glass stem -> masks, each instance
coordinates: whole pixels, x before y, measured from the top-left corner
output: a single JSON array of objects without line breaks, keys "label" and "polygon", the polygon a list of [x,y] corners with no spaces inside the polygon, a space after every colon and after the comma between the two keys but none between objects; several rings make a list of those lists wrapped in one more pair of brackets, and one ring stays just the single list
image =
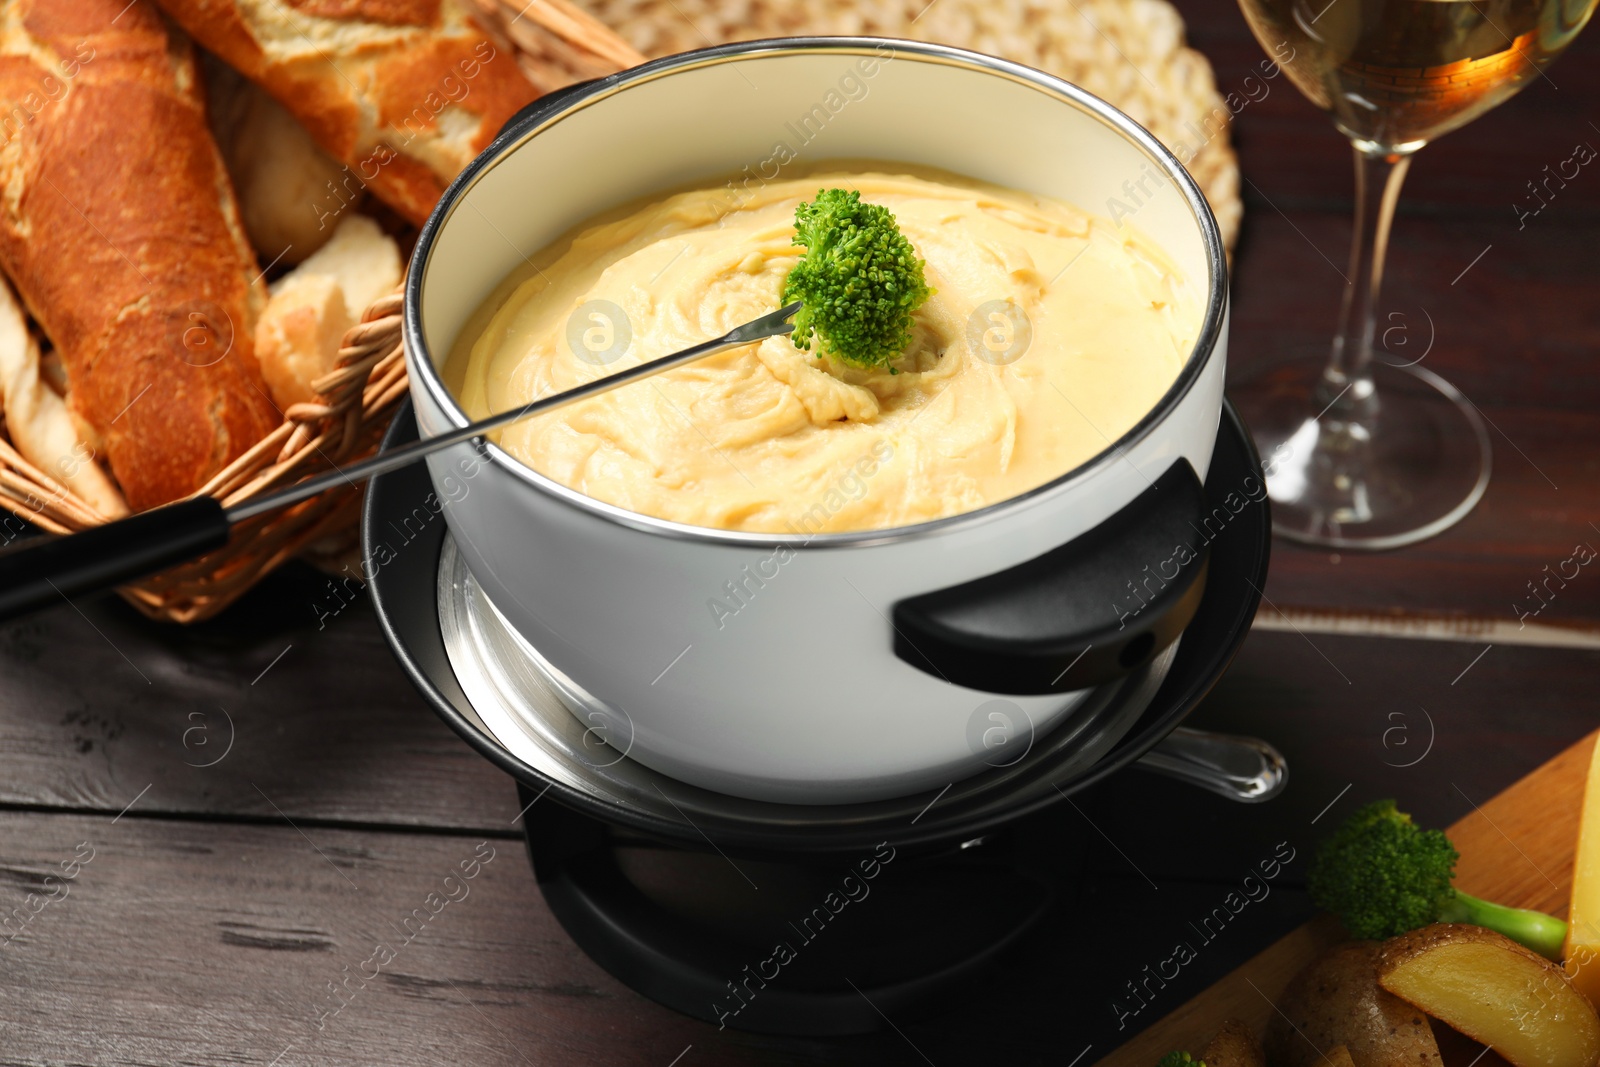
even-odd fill
[{"label": "glass stem", "polygon": [[1357,146],[1354,150],[1355,174],[1355,219],[1346,290],[1343,297],[1339,330],[1333,344],[1330,359],[1318,386],[1316,401],[1332,420],[1347,423],[1365,422],[1377,412],[1370,367],[1379,309],[1378,305],[1391,224],[1403,181],[1409,167],[1411,153],[1367,152]]}]

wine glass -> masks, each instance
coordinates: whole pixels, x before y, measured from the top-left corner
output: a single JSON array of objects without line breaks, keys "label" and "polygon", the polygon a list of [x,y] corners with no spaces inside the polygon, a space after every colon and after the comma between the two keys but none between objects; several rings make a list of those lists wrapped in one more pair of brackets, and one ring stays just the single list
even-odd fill
[{"label": "wine glass", "polygon": [[1270,369],[1232,391],[1264,458],[1275,531],[1292,540],[1344,549],[1388,549],[1425,539],[1460,521],[1484,494],[1490,474],[1490,443],[1483,419],[1473,403],[1442,378],[1417,363],[1374,352],[1381,281],[1395,205],[1412,156],[1423,144],[1482,115],[1543,73],[1588,21],[1597,0],[1239,0],[1254,36],[1298,87],[1353,142],[1356,178],[1355,228],[1339,326],[1327,365],[1284,364]]}]

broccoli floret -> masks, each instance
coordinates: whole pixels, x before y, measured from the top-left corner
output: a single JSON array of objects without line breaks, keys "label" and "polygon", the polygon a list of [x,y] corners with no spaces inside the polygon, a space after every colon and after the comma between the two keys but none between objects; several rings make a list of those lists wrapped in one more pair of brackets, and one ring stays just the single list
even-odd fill
[{"label": "broccoli floret", "polygon": [[1308,882],[1314,904],[1337,914],[1351,934],[1364,938],[1386,938],[1436,921],[1440,902],[1452,894],[1451,884],[1458,853],[1444,832],[1420,829],[1388,799],[1364,805],[1321,845],[1310,868]]},{"label": "broccoli floret", "polygon": [[1157,1067],[1206,1067],[1204,1061],[1195,1059],[1189,1052],[1179,1050],[1169,1052],[1158,1061]]},{"label": "broccoli floret", "polygon": [[1378,800],[1360,808],[1320,846],[1308,874],[1308,886],[1314,904],[1337,915],[1349,933],[1361,938],[1383,939],[1435,922],[1468,923],[1494,930],[1551,959],[1559,961],[1568,924],[1542,912],[1507,907],[1476,898],[1451,887],[1459,854],[1443,831],[1421,829],[1390,800]]},{"label": "broccoli floret", "polygon": [[813,332],[819,338],[819,350],[842,362],[865,368],[887,367],[909,346],[912,315],[932,293],[924,279],[924,263],[885,206],[863,203],[857,190],[821,189],[814,201],[801,203],[796,210],[794,243],[806,249],[785,280],[782,302],[802,301],[791,336],[797,348],[809,350]]}]

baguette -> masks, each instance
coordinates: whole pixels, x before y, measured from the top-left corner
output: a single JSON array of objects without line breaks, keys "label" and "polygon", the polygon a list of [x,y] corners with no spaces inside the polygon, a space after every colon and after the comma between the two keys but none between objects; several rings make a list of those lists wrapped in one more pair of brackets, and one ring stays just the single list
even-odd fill
[{"label": "baguette", "polygon": [[472,21],[460,0],[158,0],[165,11],[202,45],[266,90],[298,118],[322,148],[345,165],[344,175],[315,208],[319,227],[331,226],[356,192],[367,188],[409,221],[421,226],[447,185],[519,109],[541,95],[507,51],[496,47]]},{"label": "baguette", "polygon": [[89,446],[105,456],[129,506],[138,511],[184,497],[282,422],[265,391],[252,343],[255,321],[266,295],[240,221],[223,164],[209,134],[193,49],[182,35],[172,32],[146,0],[3,0],[0,6],[0,180],[5,210],[0,212],[0,263],[65,363],[72,413],[91,431]]},{"label": "baguette", "polygon": [[372,303],[395,288],[403,275],[399,247],[371,218],[351,212],[341,220],[331,240],[272,286],[271,296],[257,326],[256,345],[264,375],[276,403],[286,411],[294,405],[315,400],[317,380],[335,370],[343,339]]},{"label": "baguette", "polygon": [[128,509],[117,489],[95,461],[92,451],[83,443],[62,398],[53,391],[40,374],[40,349],[28,328],[22,308],[5,280],[0,278],[0,409],[4,413],[7,435],[15,448],[27,461],[62,484],[104,519],[126,516]]},{"label": "baguette", "polygon": [[[318,147],[303,126],[266,92],[208,53],[203,63],[212,131],[228,169],[248,236],[261,262],[292,266],[305,260],[330,239],[335,229],[319,219],[319,207],[328,199],[328,186],[341,181],[344,167]],[[360,196],[348,207],[360,207]]]}]

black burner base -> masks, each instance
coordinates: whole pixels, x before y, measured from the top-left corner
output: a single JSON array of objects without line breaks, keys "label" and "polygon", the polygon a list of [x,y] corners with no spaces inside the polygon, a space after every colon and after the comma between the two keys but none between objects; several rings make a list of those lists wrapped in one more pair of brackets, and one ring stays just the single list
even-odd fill
[{"label": "black burner base", "polygon": [[761,1033],[830,1036],[871,1032],[937,1003],[973,979],[1062,899],[1062,873],[1077,869],[1081,845],[1054,828],[1046,850],[1014,829],[936,852],[913,853],[887,843],[852,860],[788,863],[729,858],[714,850],[690,851],[626,833],[557,804],[533,802],[538,793],[520,786],[529,851],[542,892],[554,915],[591,958],[634,990],[679,1012],[722,1026]]}]

